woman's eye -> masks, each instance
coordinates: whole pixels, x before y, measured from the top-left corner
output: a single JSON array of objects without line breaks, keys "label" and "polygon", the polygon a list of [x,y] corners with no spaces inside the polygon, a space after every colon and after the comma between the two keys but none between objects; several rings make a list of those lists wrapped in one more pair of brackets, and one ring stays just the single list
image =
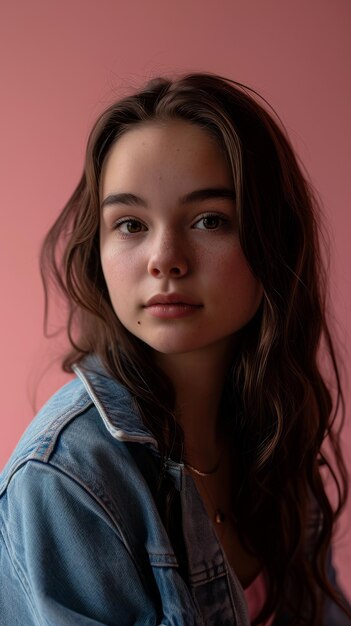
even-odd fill
[{"label": "woman's eye", "polygon": [[120,221],[115,224],[114,228],[123,234],[136,234],[146,230],[146,227],[139,221],[135,219],[126,219]]},{"label": "woman's eye", "polygon": [[227,220],[219,215],[211,215],[213,214],[204,216],[195,223],[193,227],[205,230],[215,230],[219,228],[225,224]]}]

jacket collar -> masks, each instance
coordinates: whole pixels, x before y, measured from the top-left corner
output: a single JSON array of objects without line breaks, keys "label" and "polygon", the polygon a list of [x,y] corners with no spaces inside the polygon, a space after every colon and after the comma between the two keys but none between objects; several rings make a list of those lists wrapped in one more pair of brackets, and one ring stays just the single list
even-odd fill
[{"label": "jacket collar", "polygon": [[150,446],[158,450],[158,443],[154,436],[146,427],[143,422],[137,407],[130,392],[119,382],[111,377],[109,373],[104,369],[98,357],[89,354],[81,363],[72,365],[72,369],[83,384],[92,401],[96,407],[107,429],[112,436],[120,441],[139,442]]}]

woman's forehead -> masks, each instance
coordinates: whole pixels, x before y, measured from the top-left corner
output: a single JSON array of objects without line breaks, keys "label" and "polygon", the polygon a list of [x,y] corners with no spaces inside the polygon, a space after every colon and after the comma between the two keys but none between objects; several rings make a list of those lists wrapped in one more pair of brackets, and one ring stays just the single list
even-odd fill
[{"label": "woman's forehead", "polygon": [[[144,123],[136,126],[122,135],[113,145],[105,161],[101,176],[101,191],[103,195],[116,191],[115,187],[121,185],[131,185],[140,184],[146,188],[157,184],[161,185],[166,184],[171,188],[175,185],[183,189],[184,194],[193,190],[198,186],[215,186],[226,185],[232,186],[232,178],[230,169],[224,156],[217,143],[212,136],[197,125],[179,120],[172,120],[161,123]],[[192,189],[186,189],[188,180]],[[132,191],[125,188],[118,191]]]}]

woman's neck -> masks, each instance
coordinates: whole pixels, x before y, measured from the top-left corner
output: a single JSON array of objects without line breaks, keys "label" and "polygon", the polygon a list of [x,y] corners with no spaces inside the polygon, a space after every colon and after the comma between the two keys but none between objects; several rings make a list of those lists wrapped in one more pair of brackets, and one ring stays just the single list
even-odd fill
[{"label": "woman's neck", "polygon": [[170,379],[174,387],[176,395],[176,417],[184,433],[184,457],[191,464],[205,469],[214,465],[218,460],[218,455],[221,451],[225,437],[223,416],[220,411],[224,382],[229,365],[229,356],[221,352],[216,358],[208,353],[204,354],[192,353],[173,355],[158,354],[157,363]]}]

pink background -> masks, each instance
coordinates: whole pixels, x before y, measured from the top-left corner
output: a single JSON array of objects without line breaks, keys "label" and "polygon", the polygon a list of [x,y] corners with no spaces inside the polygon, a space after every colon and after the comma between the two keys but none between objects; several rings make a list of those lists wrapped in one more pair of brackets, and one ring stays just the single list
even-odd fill
[{"label": "pink background", "polygon": [[[64,339],[49,342],[42,337],[43,298],[38,269],[38,250],[44,234],[72,191],[80,175],[87,134],[96,116],[110,101],[155,75],[169,72],[212,71],[246,83],[257,89],[275,108],[284,121],[294,145],[307,168],[324,204],[333,244],[330,278],[333,308],[338,320],[338,330],[345,353],[345,382],[349,378],[351,359],[347,349],[350,327],[350,222],[349,197],[351,132],[350,127],[351,95],[349,70],[351,46],[350,31],[351,5],[349,0],[238,0],[127,0],[13,0],[2,3],[0,16],[1,112],[0,121],[1,235],[1,343],[2,351],[0,468],[4,465],[17,440],[33,416],[34,404],[38,407],[64,380],[56,361]],[[349,505],[335,538],[336,561],[343,587],[351,598],[351,518]],[[344,437],[345,451],[350,449],[350,389],[347,385],[348,415]]]}]

